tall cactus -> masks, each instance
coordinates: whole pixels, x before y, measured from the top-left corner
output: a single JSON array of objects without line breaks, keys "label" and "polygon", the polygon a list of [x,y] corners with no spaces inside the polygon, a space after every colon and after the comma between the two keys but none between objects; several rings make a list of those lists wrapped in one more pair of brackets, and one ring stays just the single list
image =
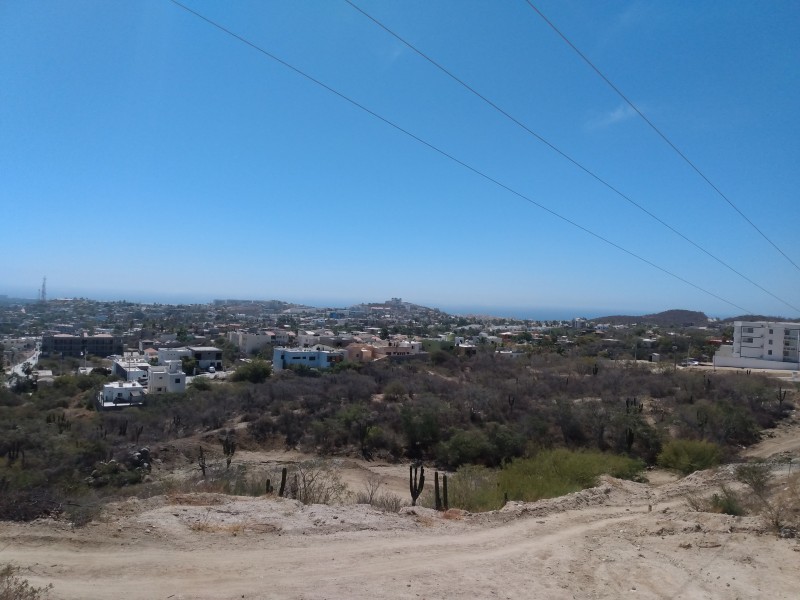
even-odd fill
[{"label": "tall cactus", "polygon": [[783,402],[785,401],[786,397],[787,391],[782,389],[782,386],[779,386],[779,389],[777,393],[777,397],[779,404],[779,409],[782,409]]},{"label": "tall cactus", "polygon": [[442,500],[441,498],[439,480],[439,475],[438,471],[435,471],[435,480],[434,478],[435,486],[435,510],[439,511],[443,510]]},{"label": "tall cactus", "polygon": [[448,482],[447,475],[443,473],[443,499],[442,497],[443,509],[445,511],[449,510],[448,491]]},{"label": "tall cactus", "polygon": [[422,491],[424,486],[425,477],[424,476],[424,466],[420,465],[419,466],[413,465],[409,467],[409,476],[410,490],[412,501],[412,506],[416,506],[416,502]]},{"label": "tall cactus", "polygon": [[280,497],[284,497],[285,490],[286,486],[287,474],[287,468],[283,466],[281,473],[281,481],[278,496]]}]

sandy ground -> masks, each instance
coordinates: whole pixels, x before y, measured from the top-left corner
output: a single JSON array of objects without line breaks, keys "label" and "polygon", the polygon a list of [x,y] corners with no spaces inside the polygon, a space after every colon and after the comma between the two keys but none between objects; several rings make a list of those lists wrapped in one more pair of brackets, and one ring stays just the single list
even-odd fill
[{"label": "sandy ground", "polygon": [[[0,563],[13,562],[33,585],[54,584],[53,599],[176,599],[293,598],[311,600],[333,599],[542,598],[588,599],[647,598],[797,598],[800,581],[800,544],[797,539],[779,539],[759,517],[738,517],[690,511],[685,501],[686,494],[709,494],[726,482],[734,486],[731,466],[678,479],[664,472],[651,472],[648,485],[603,477],[599,486],[560,498],[534,503],[509,503],[503,510],[479,515],[453,511],[443,514],[424,508],[404,508],[400,514],[386,514],[366,505],[306,506],[289,499],[228,497],[214,494],[176,494],[110,504],[99,519],[80,529],[62,521],[40,521],[28,524],[0,523]],[[404,467],[351,461],[342,465],[346,481],[356,485],[369,470],[384,473],[387,489],[405,492],[407,472]],[[796,419],[750,451],[754,457],[798,452],[800,445]],[[240,459],[273,462],[277,457],[253,453]],[[278,458],[289,461],[305,457],[282,454]]]}]

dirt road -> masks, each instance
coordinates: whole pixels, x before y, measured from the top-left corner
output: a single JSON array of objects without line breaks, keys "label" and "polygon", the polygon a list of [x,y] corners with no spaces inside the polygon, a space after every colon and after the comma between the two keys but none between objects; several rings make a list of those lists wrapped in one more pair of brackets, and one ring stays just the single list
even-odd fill
[{"label": "dirt road", "polygon": [[452,511],[445,516],[426,509],[406,509],[399,515],[381,513],[367,506],[304,506],[292,500],[236,498],[206,494],[178,495],[114,504],[99,521],[75,531],[66,523],[0,524],[0,562],[12,562],[22,568],[21,574],[37,585],[54,583],[53,598],[90,599],[301,598],[305,599],[430,598],[797,598],[800,547],[796,540],[779,539],[767,532],[759,518],[689,512],[682,498],[689,491],[704,492],[730,477],[723,473],[700,473],[658,487],[606,478],[600,486],[565,497],[531,504],[511,503],[496,513],[469,515]]}]

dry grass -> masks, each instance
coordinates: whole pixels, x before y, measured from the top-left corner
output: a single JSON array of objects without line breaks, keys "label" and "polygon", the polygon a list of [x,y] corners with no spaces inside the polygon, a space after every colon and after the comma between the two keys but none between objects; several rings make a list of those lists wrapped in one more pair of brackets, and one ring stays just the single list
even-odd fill
[{"label": "dry grass", "polygon": [[435,524],[435,520],[431,517],[424,515],[416,515],[415,520],[418,524],[424,527],[433,527]]},{"label": "dry grass", "polygon": [[223,504],[224,500],[217,496],[205,493],[171,493],[166,495],[166,502],[171,505],[196,506],[211,506]]},{"label": "dry grass", "polygon": [[800,473],[796,473],[789,476],[786,480],[773,485],[770,493],[763,506],[762,516],[766,523],[776,534],[788,537],[793,537],[800,534]]},{"label": "dry grass", "polygon": [[441,518],[448,520],[463,520],[465,513],[465,511],[458,509],[449,509],[441,514]]},{"label": "dry grass", "polygon": [[236,536],[245,532],[245,524],[241,523],[231,524],[226,524],[210,523],[206,521],[200,521],[202,522],[189,524],[189,528],[193,531],[207,533],[222,533]]}]

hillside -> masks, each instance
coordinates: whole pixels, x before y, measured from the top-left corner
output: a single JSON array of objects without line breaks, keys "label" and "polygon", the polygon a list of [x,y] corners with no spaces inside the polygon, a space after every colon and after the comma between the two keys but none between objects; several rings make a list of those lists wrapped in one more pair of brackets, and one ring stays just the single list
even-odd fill
[{"label": "hillside", "polygon": [[732,324],[736,321],[752,321],[759,322],[757,321],[780,322],[800,322],[800,319],[792,319],[784,317],[747,314],[721,319],[719,323],[728,324]]},{"label": "hillside", "polygon": [[671,327],[673,326],[680,327],[703,326],[708,324],[708,317],[703,312],[680,309],[673,309],[653,314],[641,315],[637,316],[633,315],[617,315],[597,317],[591,320],[596,322],[607,323],[614,325],[632,325],[636,324],[653,325],[663,327]]},{"label": "hillside", "polygon": [[653,473],[654,485],[603,477],[597,486],[563,497],[531,503],[512,502],[499,511],[477,514],[453,510],[443,514],[426,508],[404,508],[399,514],[383,513],[367,505],[304,505],[289,499],[248,498],[201,494],[169,495],[111,504],[99,519],[77,530],[65,523],[45,520],[27,524],[0,522],[0,541],[6,558],[21,568],[20,574],[37,587],[52,583],[54,598],[87,600],[114,597],[146,599],[333,598],[370,599],[514,598],[615,599],[633,594],[638,598],[795,598],[797,581],[795,566],[800,548],[797,540],[777,538],[758,516],[739,517],[691,510],[685,500],[686,494],[711,495],[722,483],[735,487],[730,470],[702,471],[677,481],[664,473]]}]

